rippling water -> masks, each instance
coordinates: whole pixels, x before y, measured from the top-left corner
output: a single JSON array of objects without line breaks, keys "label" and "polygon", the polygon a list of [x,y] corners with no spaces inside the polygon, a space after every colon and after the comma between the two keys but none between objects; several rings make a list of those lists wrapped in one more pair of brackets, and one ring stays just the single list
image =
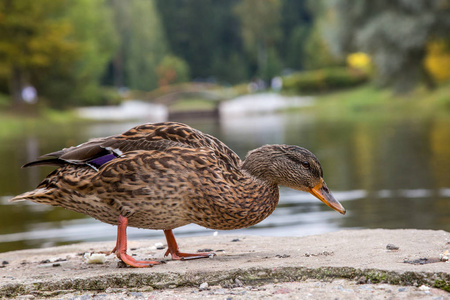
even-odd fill
[{"label": "rippling water", "polygon": [[[243,158],[247,151],[264,144],[283,143],[300,145],[309,149],[317,155],[323,166],[325,180],[335,196],[348,209],[345,217],[333,211],[309,194],[281,187],[280,203],[274,213],[264,221],[250,228],[233,231],[233,233],[281,236],[297,236],[315,234],[350,228],[409,228],[450,230],[450,118],[437,118],[421,119],[404,117],[390,118],[381,116],[348,120],[329,120],[314,117],[301,113],[279,113],[206,120],[180,120],[205,132],[215,135],[227,144]],[[29,203],[10,204],[6,201],[12,196],[34,188],[52,168],[37,168],[19,169],[22,164],[43,154],[83,142],[92,137],[118,134],[133,126],[150,120],[121,123],[73,124],[57,125],[44,123],[36,127],[17,130],[0,129],[0,251],[39,247],[84,241],[115,240],[116,227],[99,222],[91,218],[63,209]],[[207,235],[215,232],[195,225],[189,225],[175,230],[177,236]],[[162,232],[129,228],[129,239],[156,237],[164,238]]]}]

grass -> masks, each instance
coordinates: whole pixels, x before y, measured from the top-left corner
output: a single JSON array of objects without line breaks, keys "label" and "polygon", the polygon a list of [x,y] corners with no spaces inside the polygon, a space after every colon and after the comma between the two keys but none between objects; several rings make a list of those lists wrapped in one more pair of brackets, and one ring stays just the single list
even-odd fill
[{"label": "grass", "polygon": [[207,111],[214,110],[218,102],[209,100],[194,98],[187,98],[174,103],[169,107],[170,111],[176,112],[197,111]]},{"label": "grass", "polygon": [[5,136],[9,136],[29,130],[38,127],[45,127],[49,125],[59,126],[70,123],[79,122],[82,120],[71,110],[62,111],[60,110],[56,110],[46,107],[39,107],[32,111],[22,110],[18,111],[9,107],[5,109],[0,109],[0,137]]},{"label": "grass", "polygon": [[369,84],[359,87],[343,91],[316,96],[316,105],[308,109],[313,113],[322,115],[328,117],[351,118],[356,117],[365,117],[371,114],[381,113],[384,115],[390,115],[394,116],[398,115],[425,116],[435,115],[440,116],[450,116],[450,82],[433,91],[429,91],[423,88],[419,88],[406,95],[398,96],[393,95],[390,90],[380,90]]}]

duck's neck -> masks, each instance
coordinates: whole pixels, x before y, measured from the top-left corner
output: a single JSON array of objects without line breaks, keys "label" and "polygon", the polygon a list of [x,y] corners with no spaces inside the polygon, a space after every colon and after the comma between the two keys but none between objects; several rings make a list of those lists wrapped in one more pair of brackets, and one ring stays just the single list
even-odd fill
[{"label": "duck's neck", "polygon": [[[276,172],[273,167],[273,157],[264,149],[259,148],[250,152],[245,159],[242,165],[242,171],[246,173],[249,177],[248,181],[244,189],[248,191],[252,191],[257,193],[257,195],[250,205],[251,206],[248,220],[252,220],[251,224],[247,224],[248,227],[261,221],[267,217],[272,213],[279,201],[279,184]],[[247,197],[252,198],[252,195],[247,195]]]},{"label": "duck's neck", "polygon": [[[214,229],[225,230],[244,228],[251,226],[258,223],[270,215],[274,210],[278,203],[279,197],[279,192],[278,185],[272,181],[266,171],[270,169],[265,167],[265,161],[258,158],[259,155],[252,155],[246,158],[241,167],[241,170],[244,176],[235,177],[231,172],[229,176],[224,176],[230,180],[226,189],[222,190],[218,193],[213,189],[210,204],[212,208],[206,221],[204,218],[192,220],[199,225]],[[209,200],[208,190],[202,195]],[[220,193],[220,197],[216,196]],[[220,189],[222,187],[216,186]]]},{"label": "duck's neck", "polygon": [[277,186],[279,183],[278,177],[274,171],[274,159],[272,151],[270,151],[270,146],[264,146],[251,151],[247,155],[244,161],[242,166],[242,170],[243,170],[256,179],[262,182],[267,185],[273,185]]}]

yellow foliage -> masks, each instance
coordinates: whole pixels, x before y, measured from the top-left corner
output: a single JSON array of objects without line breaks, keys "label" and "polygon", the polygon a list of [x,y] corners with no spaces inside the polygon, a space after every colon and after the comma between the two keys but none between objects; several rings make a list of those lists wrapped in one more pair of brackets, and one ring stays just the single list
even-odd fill
[{"label": "yellow foliage", "polygon": [[444,81],[450,79],[450,49],[449,44],[442,40],[435,40],[427,43],[427,55],[425,59],[425,68],[429,71],[433,78],[439,81]]},{"label": "yellow foliage", "polygon": [[371,58],[368,54],[361,52],[357,52],[348,55],[346,61],[347,61],[347,65],[352,68],[361,70],[366,71],[370,71],[372,65]]}]

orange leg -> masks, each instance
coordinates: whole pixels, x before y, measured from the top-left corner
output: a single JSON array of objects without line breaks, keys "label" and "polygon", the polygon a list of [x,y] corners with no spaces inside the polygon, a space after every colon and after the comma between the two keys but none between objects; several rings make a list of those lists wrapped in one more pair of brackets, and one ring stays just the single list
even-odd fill
[{"label": "orange leg", "polygon": [[164,233],[167,241],[168,249],[165,254],[165,256],[171,255],[173,260],[188,260],[193,259],[208,258],[216,255],[213,253],[197,253],[193,254],[189,253],[185,253],[179,252],[178,246],[174,236],[172,230],[164,230]]},{"label": "orange leg", "polygon": [[130,255],[126,254],[127,246],[127,240],[126,229],[128,225],[128,218],[121,216],[119,216],[118,227],[116,247],[111,251],[114,252],[118,258],[131,267],[135,267],[139,268],[144,267],[152,267],[153,265],[160,264],[160,262],[154,261],[138,261],[131,257]]}]

